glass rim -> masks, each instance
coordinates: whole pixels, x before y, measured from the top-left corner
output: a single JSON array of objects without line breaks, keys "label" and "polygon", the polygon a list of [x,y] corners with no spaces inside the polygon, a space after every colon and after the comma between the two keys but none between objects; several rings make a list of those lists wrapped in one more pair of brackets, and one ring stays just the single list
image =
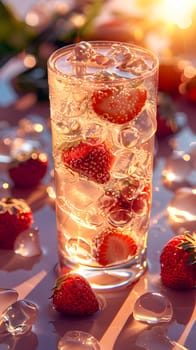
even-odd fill
[{"label": "glass rim", "polygon": [[[159,61],[158,56],[154,52],[149,49],[145,47],[140,46],[130,42],[104,40],[90,40],[88,41],[80,41],[85,42],[92,44],[94,48],[108,47],[108,44],[113,45],[117,44],[118,45],[123,45],[132,48],[136,52],[142,53],[149,57],[152,64],[152,68],[146,71],[140,75],[133,77],[127,78],[120,76],[110,81],[109,79],[106,84],[114,84],[120,81],[131,81],[136,82],[142,79],[146,79],[154,74],[158,71]],[[66,78],[70,77],[73,79],[84,81],[91,81],[87,79],[88,75],[80,76],[72,75],[68,73],[59,70],[55,68],[55,64],[56,60],[65,54],[70,52],[75,46],[78,42],[66,45],[52,52],[48,59],[47,65],[49,71],[51,71],[56,75],[62,78]],[[103,79],[99,79],[101,80],[96,80],[96,84],[104,84]],[[93,81],[90,82],[93,83]]]}]

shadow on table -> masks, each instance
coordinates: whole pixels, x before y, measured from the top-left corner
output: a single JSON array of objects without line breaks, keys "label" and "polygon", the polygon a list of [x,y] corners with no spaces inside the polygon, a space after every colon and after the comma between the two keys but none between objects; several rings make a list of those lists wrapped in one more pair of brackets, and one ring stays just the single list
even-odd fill
[{"label": "shadow on table", "polygon": [[[163,295],[167,296],[172,304],[173,308],[173,316],[172,320],[168,323],[161,323],[153,325],[150,325],[134,320],[133,315],[130,316],[116,341],[115,345],[113,350],[126,349],[136,350],[153,349],[161,349],[166,350],[173,349],[174,343],[172,346],[172,342],[177,343],[188,323],[191,322],[191,317],[193,313],[195,307],[196,299],[195,290],[185,291],[174,291],[166,288],[160,291]],[[187,338],[190,336],[187,334]]]},{"label": "shadow on table", "polygon": [[0,270],[3,270],[9,272],[19,270],[32,270],[33,266],[39,262],[41,258],[41,255],[36,256],[32,257],[24,257],[14,253],[14,251],[8,250],[0,250]]}]

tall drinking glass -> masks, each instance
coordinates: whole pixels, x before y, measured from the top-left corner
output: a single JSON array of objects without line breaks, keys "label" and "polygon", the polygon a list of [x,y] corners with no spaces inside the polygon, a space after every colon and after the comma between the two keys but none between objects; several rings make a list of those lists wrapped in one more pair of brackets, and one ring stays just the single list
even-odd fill
[{"label": "tall drinking glass", "polygon": [[147,266],[146,257],[147,241],[151,203],[154,136],[156,129],[156,110],[158,62],[156,56],[148,50],[126,43],[105,41],[82,42],[62,48],[54,52],[49,59],[48,67],[53,153],[55,176],[57,232],[59,260],[59,272],[64,273],[70,270],[79,272],[90,281],[93,287],[99,289],[108,289],[122,286],[135,281],[142,275]]}]

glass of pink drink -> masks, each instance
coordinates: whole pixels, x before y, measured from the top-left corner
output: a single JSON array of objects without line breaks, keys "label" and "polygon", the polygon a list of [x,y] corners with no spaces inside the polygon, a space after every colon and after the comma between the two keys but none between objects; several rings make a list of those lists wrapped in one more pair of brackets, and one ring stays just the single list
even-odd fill
[{"label": "glass of pink drink", "polygon": [[90,281],[94,288],[105,290],[126,285],[135,281],[143,274],[147,267],[146,256],[147,243],[151,205],[153,159],[154,147],[154,136],[156,129],[156,109],[158,60],[153,53],[145,49],[127,43],[96,41],[98,42],[82,42],[62,48],[54,52],[49,59],[48,66],[53,154],[55,174],[56,208],[59,261],[59,272],[64,273],[70,270],[79,272]]}]

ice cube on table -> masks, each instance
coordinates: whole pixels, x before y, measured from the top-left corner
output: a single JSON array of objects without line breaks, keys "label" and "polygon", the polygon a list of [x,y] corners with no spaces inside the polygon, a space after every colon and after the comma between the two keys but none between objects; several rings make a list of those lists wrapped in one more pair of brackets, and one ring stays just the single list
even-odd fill
[{"label": "ice cube on table", "polygon": [[8,306],[17,301],[18,295],[17,291],[13,289],[0,288],[0,318],[2,313],[5,309],[7,309]]},{"label": "ice cube on table", "polygon": [[93,336],[89,333],[81,331],[75,330],[65,333],[64,336],[59,340],[58,345],[58,350],[66,350],[70,349],[77,350],[100,350],[100,346],[98,340]]},{"label": "ice cube on table", "polygon": [[39,255],[41,255],[42,251],[40,246],[39,233],[39,229],[37,228],[31,228],[27,230],[26,230],[17,236],[17,237],[14,244],[14,251],[15,253],[25,257],[31,257]]},{"label": "ice cube on table", "polygon": [[4,311],[1,316],[0,323],[0,334],[2,334],[6,331],[11,334],[14,335],[21,335],[25,334],[29,331],[30,331],[38,316],[38,309],[36,305],[26,300],[19,300],[7,307]]},{"label": "ice cube on table", "polygon": [[152,292],[148,292],[140,296],[136,301],[134,305],[133,313],[133,317],[138,321],[144,322],[150,324],[157,324],[163,322],[170,322],[172,318],[173,314],[173,310],[172,305],[168,298],[165,296],[159,293]]}]

